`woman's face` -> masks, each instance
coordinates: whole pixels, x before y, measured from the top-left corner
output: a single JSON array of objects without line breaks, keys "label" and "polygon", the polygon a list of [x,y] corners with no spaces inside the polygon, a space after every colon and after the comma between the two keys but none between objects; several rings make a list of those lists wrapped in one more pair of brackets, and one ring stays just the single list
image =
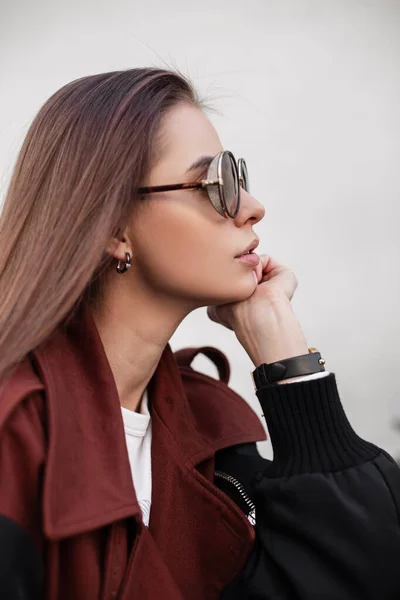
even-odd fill
[{"label": "woman's face", "polygon": [[[256,286],[253,268],[233,258],[241,252],[257,237],[251,228],[264,217],[265,209],[256,199],[242,189],[240,210],[235,219],[222,217],[213,207],[205,190],[185,190],[157,193],[147,196],[130,225],[130,239],[132,247],[132,266],[128,272],[135,287],[141,282],[151,292],[172,300],[180,301],[193,308],[243,300],[252,294]],[[216,131],[211,123],[201,110],[188,104],[181,103],[169,111],[161,128],[162,153],[159,161],[155,164],[143,186],[153,186],[196,181],[206,176],[208,166],[190,170],[190,166],[204,156],[212,158],[223,149]]]}]

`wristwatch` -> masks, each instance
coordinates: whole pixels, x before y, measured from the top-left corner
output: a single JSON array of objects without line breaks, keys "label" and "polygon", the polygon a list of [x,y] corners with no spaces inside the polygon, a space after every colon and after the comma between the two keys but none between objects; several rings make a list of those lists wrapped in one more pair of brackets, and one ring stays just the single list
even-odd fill
[{"label": "wristwatch", "polygon": [[308,354],[298,356],[268,364],[264,363],[257,367],[251,374],[255,390],[263,386],[272,384],[285,379],[325,371],[325,361],[321,356],[320,352],[315,348],[312,347],[308,349]]}]

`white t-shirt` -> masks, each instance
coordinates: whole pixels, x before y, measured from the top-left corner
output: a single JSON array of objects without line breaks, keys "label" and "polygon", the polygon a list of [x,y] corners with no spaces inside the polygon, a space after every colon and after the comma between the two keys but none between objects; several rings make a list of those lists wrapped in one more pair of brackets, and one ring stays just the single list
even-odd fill
[{"label": "white t-shirt", "polygon": [[147,528],[149,524],[151,504],[152,481],[151,458],[151,449],[152,431],[151,416],[148,409],[148,395],[146,389],[142,397],[140,405],[140,413],[121,407],[129,459],[135,492],[141,509],[144,523]]}]

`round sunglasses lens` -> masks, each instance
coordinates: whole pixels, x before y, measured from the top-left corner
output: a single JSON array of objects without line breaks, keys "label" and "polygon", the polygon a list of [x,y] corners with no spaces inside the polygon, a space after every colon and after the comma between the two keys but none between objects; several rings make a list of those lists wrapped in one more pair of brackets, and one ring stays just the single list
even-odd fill
[{"label": "round sunglasses lens", "polygon": [[230,215],[234,215],[237,207],[239,195],[238,192],[238,177],[235,163],[231,155],[225,153],[222,158],[221,171],[223,182],[224,198],[227,209]]},{"label": "round sunglasses lens", "polygon": [[242,160],[240,164],[240,174],[241,184],[244,190],[248,192],[249,192],[249,182],[248,175],[247,166],[244,160]]}]

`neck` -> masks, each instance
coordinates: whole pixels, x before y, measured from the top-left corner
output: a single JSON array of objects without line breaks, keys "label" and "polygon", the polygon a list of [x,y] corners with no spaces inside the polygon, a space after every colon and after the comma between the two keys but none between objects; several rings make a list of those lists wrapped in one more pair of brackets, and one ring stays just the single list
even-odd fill
[{"label": "neck", "polygon": [[115,380],[121,405],[126,408],[135,411],[139,410],[141,398],[148,384],[156,369],[165,347],[181,322],[190,311],[188,307],[185,309],[169,299],[153,293],[150,298],[137,293],[133,299],[131,293],[129,299],[119,285],[114,285],[103,297],[100,307],[92,308],[93,317]]}]

